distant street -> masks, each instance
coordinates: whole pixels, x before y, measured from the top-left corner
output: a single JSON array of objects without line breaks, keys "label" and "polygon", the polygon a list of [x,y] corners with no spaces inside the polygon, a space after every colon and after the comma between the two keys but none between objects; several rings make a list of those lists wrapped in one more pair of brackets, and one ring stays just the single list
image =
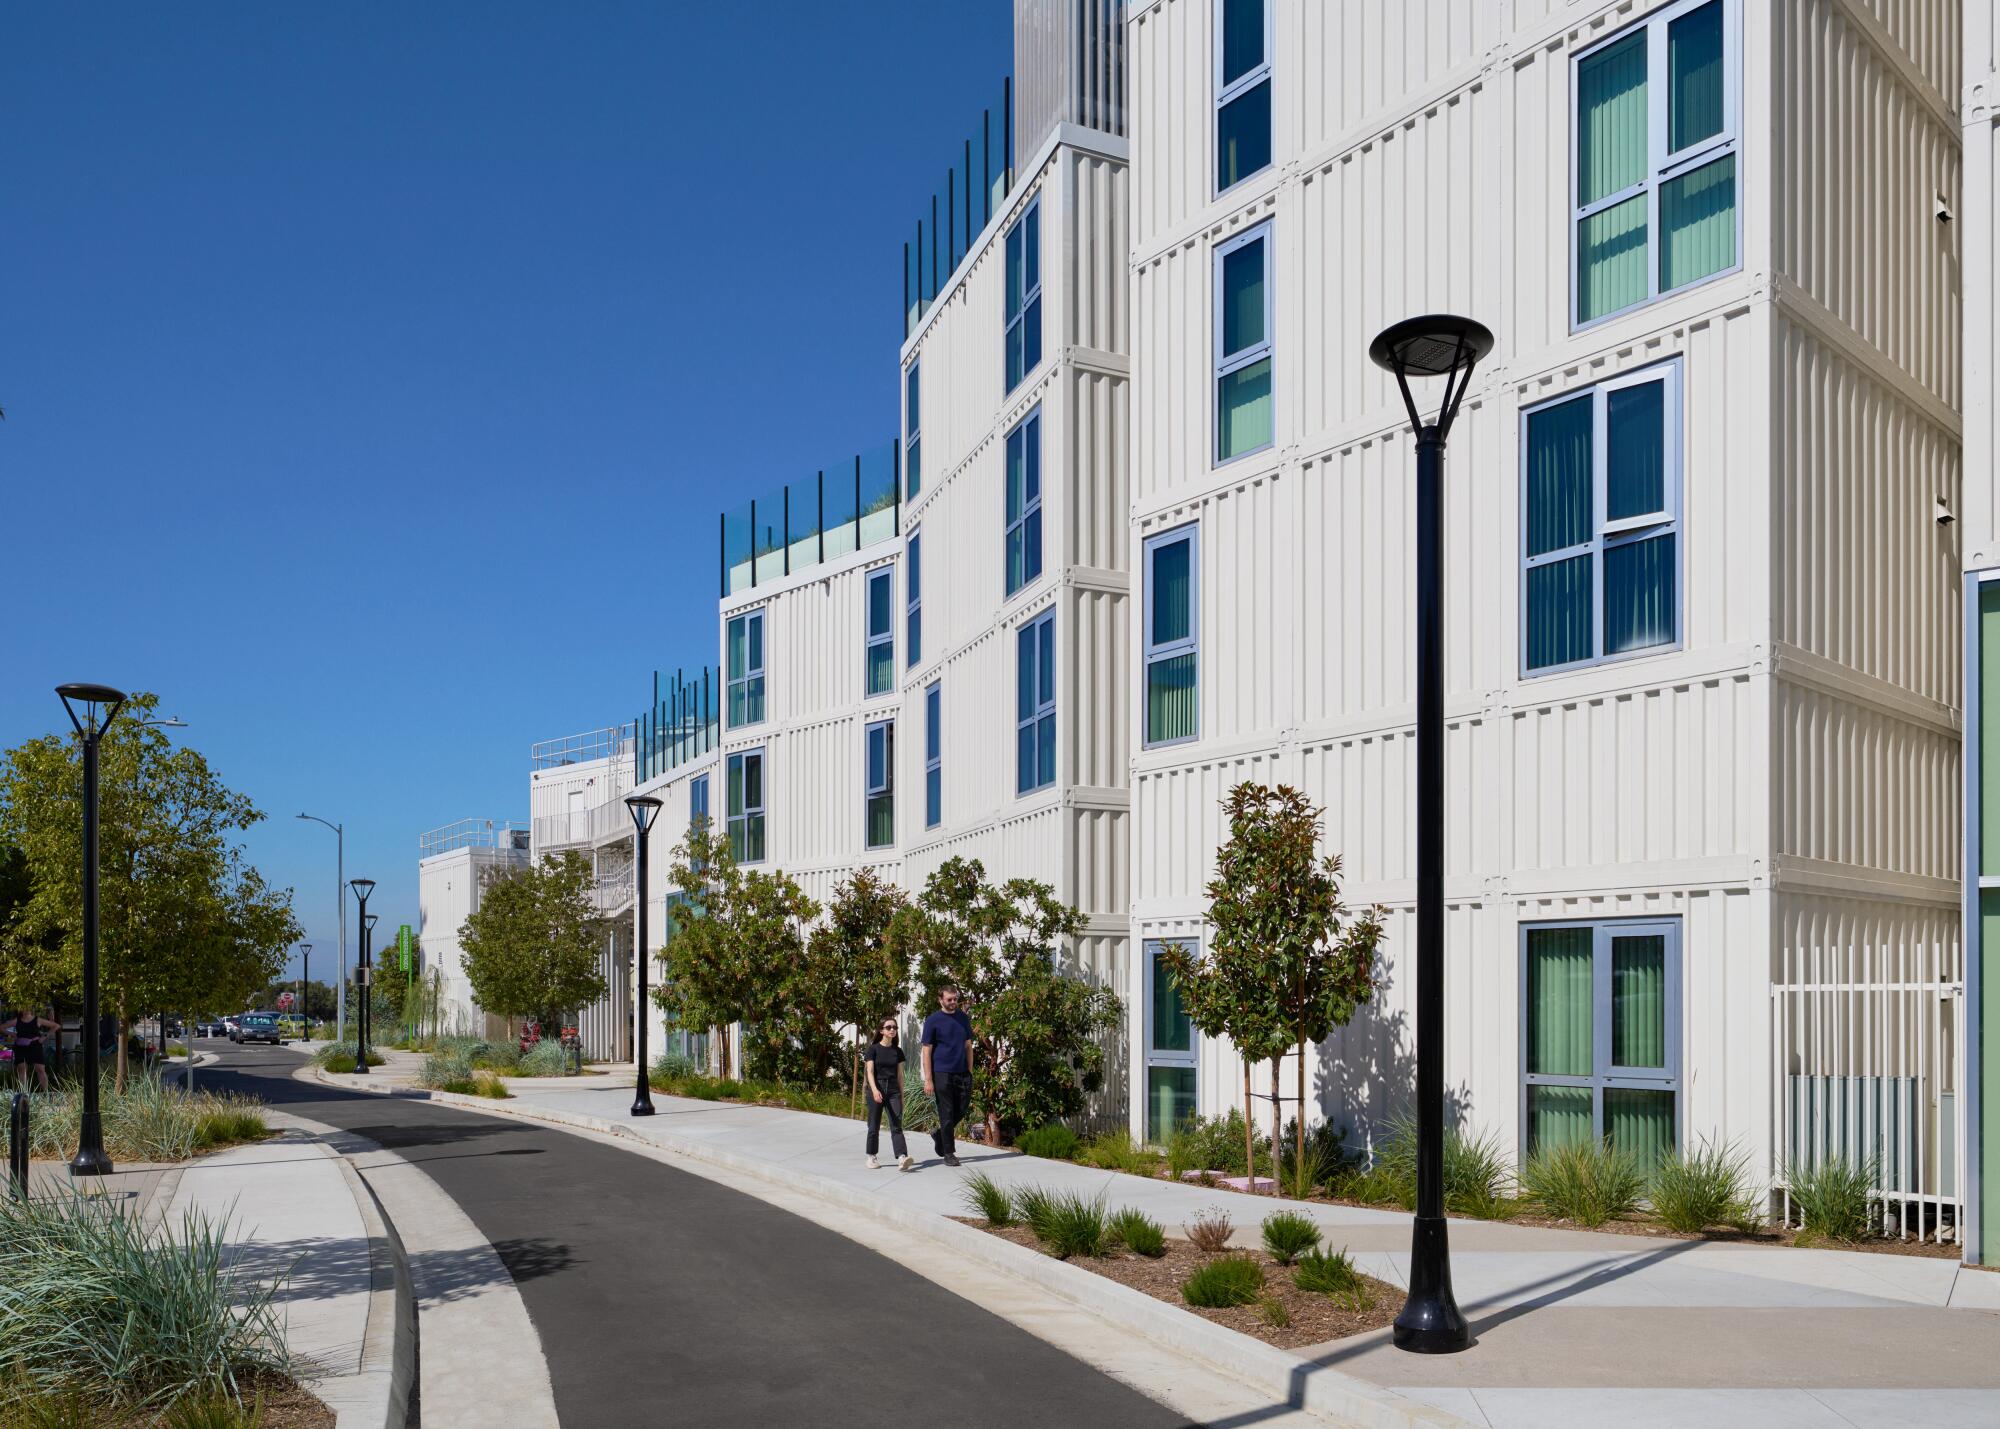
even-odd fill
[{"label": "distant street", "polygon": [[[221,1053],[206,1085],[254,1094],[270,1104],[368,1138],[424,1169],[479,1227],[512,1273],[543,1343],[563,1423],[597,1429],[658,1425],[753,1426],[885,1423],[1154,1429],[1187,1422],[1162,1406],[908,1270],[819,1226],[695,1175],[563,1132],[404,1099],[349,1092],[297,1081],[298,1052],[209,1041],[196,1045]],[[495,1405],[493,1423],[505,1424],[505,1407]]]}]

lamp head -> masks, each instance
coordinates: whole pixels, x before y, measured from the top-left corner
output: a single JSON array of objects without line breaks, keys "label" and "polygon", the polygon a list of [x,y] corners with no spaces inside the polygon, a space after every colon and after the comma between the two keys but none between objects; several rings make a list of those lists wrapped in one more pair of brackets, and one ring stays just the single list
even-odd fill
[{"label": "lamp head", "polygon": [[371,895],[376,885],[374,879],[358,878],[349,880],[350,886],[356,893],[361,903],[365,905],[366,901]]},{"label": "lamp head", "polygon": [[380,915],[374,914],[369,914],[365,916],[365,924],[368,930],[372,933],[380,920]]},{"label": "lamp head", "polygon": [[313,945],[309,942],[305,942],[300,945],[303,954],[309,955]]},{"label": "lamp head", "polygon": [[663,804],[663,800],[651,795],[629,795],[624,801],[633,819],[638,832],[642,836],[648,833]]},{"label": "lamp head", "polygon": [[[91,738],[109,726],[126,700],[126,693],[105,685],[73,682],[57,686],[55,691],[63,701],[66,711],[79,733]],[[86,729],[84,720],[79,718],[76,706],[85,705],[91,728]],[[98,706],[109,706],[100,723],[97,719]]]},{"label": "lamp head", "polygon": [[1491,351],[1496,340],[1490,330],[1476,320],[1452,314],[1431,314],[1406,319],[1381,331],[1369,346],[1370,359],[1395,375],[1415,429],[1423,426],[1409,387],[1409,378],[1447,377],[1446,393],[1435,424],[1440,438],[1450,426],[1469,383],[1473,366]]}]

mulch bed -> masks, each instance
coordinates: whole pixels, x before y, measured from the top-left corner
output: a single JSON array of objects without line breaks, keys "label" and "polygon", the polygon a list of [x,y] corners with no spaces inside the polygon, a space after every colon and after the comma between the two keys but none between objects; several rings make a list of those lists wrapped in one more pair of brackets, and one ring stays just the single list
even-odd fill
[{"label": "mulch bed", "polygon": [[[1299,1349],[1391,1325],[1405,1298],[1401,1289],[1363,1275],[1373,1300],[1367,1309],[1357,1313],[1322,1294],[1300,1290],[1292,1281],[1290,1269],[1277,1264],[1261,1251],[1253,1254],[1263,1263],[1266,1295],[1283,1305],[1290,1322],[1281,1326],[1270,1323],[1257,1305],[1214,1309],[1189,1306],[1182,1297],[1180,1286],[1209,1256],[1185,1240],[1168,1238],[1165,1255],[1154,1260],[1120,1249],[1103,1258],[1072,1258],[1067,1263],[1124,1284],[1167,1303],[1280,1348]],[[974,1218],[961,1222],[1041,1253],[1039,1242],[1025,1226],[994,1227]]]},{"label": "mulch bed", "polygon": [[[280,1377],[267,1377],[242,1385],[242,1397],[245,1404],[255,1403],[261,1397],[263,1412],[260,1429],[335,1429],[337,1417],[332,1409],[295,1381]],[[107,1409],[94,1421],[103,1429],[157,1429],[166,1422],[164,1414],[150,1410],[128,1415]]]}]

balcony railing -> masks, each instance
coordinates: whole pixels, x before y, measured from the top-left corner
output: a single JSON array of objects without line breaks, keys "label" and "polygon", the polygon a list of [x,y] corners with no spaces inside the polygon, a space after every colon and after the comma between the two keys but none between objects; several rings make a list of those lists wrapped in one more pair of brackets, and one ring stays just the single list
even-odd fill
[{"label": "balcony railing", "polygon": [[724,513],[721,520],[721,592],[724,597],[790,575],[897,535],[899,523],[899,442],[892,443],[839,461],[806,478]]},{"label": "balcony railing", "polygon": [[663,682],[661,672],[655,671],[652,706],[634,721],[634,781],[641,784],[713,750],[719,741],[722,682],[720,666],[702,666],[696,678],[679,669]]},{"label": "balcony railing", "polygon": [[556,768],[622,755],[628,750],[631,732],[623,726],[610,726],[578,734],[536,743],[531,747],[531,767],[536,770]]},{"label": "balcony railing", "polygon": [[946,282],[996,211],[1002,209],[1014,185],[1013,122],[1013,92],[1011,79],[1004,82],[1000,111],[984,110],[977,135],[966,139],[947,174],[946,183],[931,196],[916,225],[915,241],[904,245],[903,307],[906,338],[915,331]]},{"label": "balcony railing", "polygon": [[420,834],[420,860],[462,848],[527,849],[530,830],[524,825],[509,821],[496,821],[489,819],[464,819]]}]

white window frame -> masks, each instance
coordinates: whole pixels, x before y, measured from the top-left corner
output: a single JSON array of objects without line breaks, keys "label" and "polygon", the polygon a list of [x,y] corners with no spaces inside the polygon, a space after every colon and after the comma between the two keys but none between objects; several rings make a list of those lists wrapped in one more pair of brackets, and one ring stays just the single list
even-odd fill
[{"label": "white window frame", "polygon": [[906,668],[913,668],[919,663],[921,656],[921,528],[912,528],[906,541],[906,599],[905,622]]},{"label": "white window frame", "polygon": [[[1219,196],[1270,170],[1276,163],[1276,129],[1275,86],[1273,71],[1274,29],[1273,15],[1274,0],[1261,0],[1264,33],[1262,62],[1231,82],[1224,81],[1225,46],[1224,41],[1226,0],[1213,0],[1212,28],[1213,62],[1212,68],[1213,118],[1211,126],[1212,151],[1209,168],[1215,194]],[[1271,138],[1272,160],[1263,167],[1243,176],[1225,188],[1220,182],[1221,115],[1226,106],[1266,81],[1272,84]]]},{"label": "white window frame", "polygon": [[[725,660],[729,649],[729,627],[741,622],[744,626],[745,667],[743,676],[727,678],[725,701],[726,711],[733,715],[736,704],[735,693],[740,685],[746,692],[753,681],[757,682],[764,697],[764,714],[756,719],[746,719],[739,723],[731,719],[728,728],[748,728],[764,722],[769,716],[768,682],[765,678],[768,660],[768,630],[765,623],[766,607],[760,606],[728,617],[725,633]],[[749,628],[754,619],[758,630],[757,646],[764,652],[759,663],[751,666]]]},{"label": "white window frame", "polygon": [[[1041,650],[1045,641],[1052,649],[1055,636],[1055,611],[1051,608],[1022,623],[1016,634],[1016,753],[1017,757],[1016,798],[1026,798],[1053,787],[1060,782],[1059,758],[1052,761],[1056,768],[1047,782],[1024,784],[1019,754],[1019,736],[1022,729],[1033,725],[1035,732],[1035,770],[1040,768],[1040,721],[1055,714],[1057,702],[1054,686],[1057,676],[1053,654],[1049,661],[1051,669],[1050,688],[1040,689]],[[1025,718],[1020,715],[1018,705],[1020,661],[1031,634],[1036,646],[1036,705]],[[1053,726],[1050,738],[1056,738]]]},{"label": "white window frame", "polygon": [[692,777],[689,784],[689,822],[692,829],[697,818],[708,821],[708,826],[712,829],[709,777],[706,773]]},{"label": "white window frame", "polygon": [[921,359],[911,362],[905,381],[905,429],[904,452],[905,480],[905,502],[914,501],[921,488],[921,464],[920,455],[921,433],[920,415],[921,385]]},{"label": "white window frame", "polygon": [[[1686,551],[1681,516],[1683,483],[1682,359],[1676,357],[1532,404],[1521,411],[1517,462],[1520,540],[1517,599],[1519,615],[1518,661],[1522,679],[1534,679],[1600,665],[1672,652],[1683,646],[1686,603]],[[1584,543],[1529,557],[1529,420],[1535,413],[1585,397],[1592,399],[1591,538]],[[1609,548],[1669,534],[1675,539],[1674,631],[1671,641],[1610,654],[1603,652],[1605,553]],[[1607,521],[1603,514],[1608,510],[1607,417],[1609,393],[1663,381],[1663,511]],[[1588,553],[1592,556],[1592,653],[1584,659],[1530,668],[1528,570]]]},{"label": "white window frame", "polygon": [[[895,692],[896,687],[894,672],[894,634],[893,567],[885,565],[868,572],[864,587],[864,698],[872,698]],[[886,628],[878,632],[873,625],[874,602],[873,593],[878,582],[889,587]],[[875,650],[886,646],[889,652],[888,682],[883,689],[873,689],[869,682],[873,679]]]},{"label": "white window frame", "polygon": [[925,689],[926,751],[925,769],[926,777],[926,828],[938,828],[942,822],[942,742],[941,681],[933,681]]},{"label": "white window frame", "polygon": [[[1609,1089],[1665,1090],[1675,1095],[1675,1146],[1685,1145],[1686,1100],[1682,1074],[1683,1012],[1683,981],[1682,918],[1673,915],[1653,917],[1524,921],[1518,925],[1517,986],[1518,990],[1519,1156],[1523,1162],[1530,1153],[1528,1088],[1535,1085],[1590,1087],[1593,1092],[1593,1129],[1599,1142],[1605,1135],[1603,1092]],[[1580,1076],[1529,1072],[1531,1002],[1529,993],[1528,952],[1530,931],[1587,928],[1593,930],[1592,1074]],[[1618,1067],[1612,1063],[1611,1009],[1612,1005],[1611,942],[1617,936],[1648,936],[1658,934],[1665,937],[1666,1003],[1664,1037],[1667,1064],[1663,1069]]]},{"label": "white window frame", "polygon": [[[1017,530],[1022,533],[1024,556],[1023,566],[1026,571],[1026,536],[1029,516],[1042,512],[1042,434],[1041,409],[1038,404],[1010,430],[1003,446],[1003,599],[1010,599],[1037,583],[1044,571],[1040,538],[1046,530],[1038,527],[1038,538],[1034,553],[1034,573],[1025,575],[1019,586],[1006,586],[1011,577],[1007,557],[1013,535]],[[1007,467],[1011,466],[1013,445],[1017,437],[1021,440],[1023,467],[1023,506],[1018,518],[1008,519],[1005,505],[1008,494]],[[1026,493],[1027,452],[1031,439],[1034,447],[1035,490],[1032,499]]]},{"label": "white window frame", "polygon": [[[1200,526],[1197,520],[1147,538],[1143,543],[1142,570],[1144,584],[1143,605],[1143,651],[1141,697],[1142,747],[1153,748],[1188,742],[1199,738],[1201,693],[1200,628]],[[1148,718],[1151,667],[1156,663],[1185,655],[1195,656],[1195,727],[1189,734],[1173,739],[1154,740],[1150,736]],[[1184,639],[1158,644],[1154,642],[1154,601],[1156,585],[1153,574],[1153,560],[1157,549],[1184,540],[1189,543],[1189,633]]]},{"label": "white window frame", "polygon": [[[1662,294],[1659,285],[1659,190],[1665,183],[1730,153],[1736,154],[1736,253],[1731,265],[1666,292],[1679,293],[1741,271],[1743,258],[1744,173],[1740,142],[1742,26],[1739,0],[1718,0],[1723,6],[1724,113],[1722,130],[1675,153],[1668,153],[1668,71],[1667,28],[1673,21],[1706,5],[1712,0],[1679,0],[1572,54],[1570,69],[1569,120],[1570,124],[1568,198],[1571,208],[1569,254],[1570,330],[1584,331],[1658,301]],[[1648,122],[1648,170],[1638,183],[1586,205],[1579,203],[1580,117],[1580,67],[1588,59],[1627,40],[1643,29],[1646,37]],[[1642,194],[1647,197],[1646,296],[1621,308],[1584,321],[1580,316],[1579,261],[1580,233],[1583,220]]]},{"label": "white window frame", "polygon": [[[895,718],[885,718],[868,722],[864,731],[864,847],[870,850],[895,847],[894,825],[895,819],[894,798]],[[870,806],[876,798],[889,798],[891,834],[887,842],[873,842],[870,826]],[[881,776],[878,780],[871,771],[875,761],[874,745],[878,737],[882,740]]]},{"label": "white window frame", "polygon": [[[1212,466],[1220,467],[1271,450],[1276,444],[1277,391],[1274,332],[1274,220],[1267,219],[1220,243],[1212,249],[1212,320],[1214,363],[1209,407],[1212,431],[1210,450]],[[1221,452],[1221,388],[1224,377],[1268,357],[1272,363],[1272,440],[1260,446],[1225,458]],[[1225,352],[1224,267],[1227,256],[1253,243],[1263,242],[1263,340],[1235,353]]]},{"label": "white window frame", "polygon": [[[739,864],[753,864],[767,861],[769,857],[768,818],[768,796],[769,764],[766,747],[760,746],[748,749],[733,751],[725,757],[725,830],[731,852]],[[740,821],[746,828],[745,842],[747,846],[747,827],[752,818],[758,821],[765,835],[763,856],[756,859],[744,858],[737,850],[736,826]],[[727,809],[729,778],[733,765],[745,769],[743,782],[746,787],[743,813],[731,814]],[[764,802],[751,806],[747,793],[747,761],[753,758],[758,761],[760,794]]]},{"label": "white window frame", "polygon": [[[1041,227],[1038,192],[1028,202],[1007,230],[1002,247],[1003,331],[1003,391],[1012,394],[1040,364],[1042,355],[1040,338],[1032,362],[1025,348],[1026,320],[1031,309],[1038,310],[1042,295]],[[1022,294],[1019,310],[1010,314],[1006,308],[1010,297],[1007,270],[1016,234],[1021,235]],[[1023,337],[1023,357],[1022,370],[1018,379],[1005,372],[1014,329],[1021,326]],[[1027,281],[1027,252],[1026,233],[1030,217],[1035,219],[1036,250],[1034,267],[1035,281],[1031,286]]]}]

